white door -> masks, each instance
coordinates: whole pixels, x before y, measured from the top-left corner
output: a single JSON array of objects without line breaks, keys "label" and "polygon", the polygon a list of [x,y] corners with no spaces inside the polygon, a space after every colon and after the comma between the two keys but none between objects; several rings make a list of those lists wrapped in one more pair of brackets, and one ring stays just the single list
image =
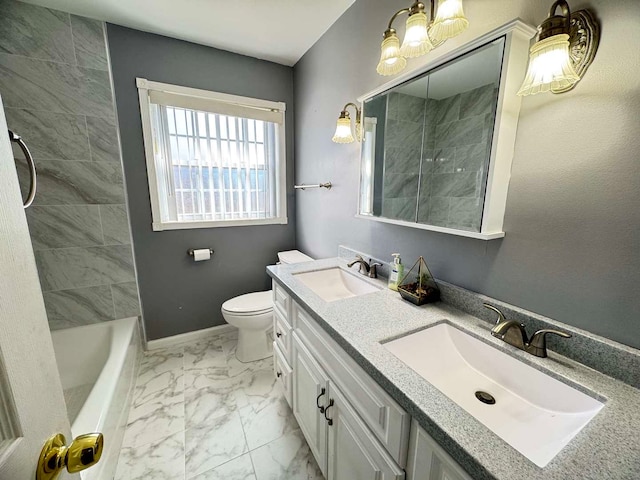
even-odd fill
[{"label": "white door", "polygon": [[361,480],[403,480],[405,475],[403,471],[375,438],[333,382],[329,383],[329,403],[333,404],[327,409],[326,415],[328,422],[328,480],[356,479]]},{"label": "white door", "polygon": [[329,384],[328,377],[314,359],[295,333],[293,333],[293,409],[294,415],[324,476],[326,477],[327,461],[326,455],[327,449],[327,425],[324,415],[324,410],[328,404],[327,400]]},{"label": "white door", "polygon": [[0,98],[0,480],[34,480],[36,476],[36,466],[45,441],[54,434],[61,433],[69,440],[70,430],[62,388],[57,368],[33,251],[26,220],[4,113]]}]

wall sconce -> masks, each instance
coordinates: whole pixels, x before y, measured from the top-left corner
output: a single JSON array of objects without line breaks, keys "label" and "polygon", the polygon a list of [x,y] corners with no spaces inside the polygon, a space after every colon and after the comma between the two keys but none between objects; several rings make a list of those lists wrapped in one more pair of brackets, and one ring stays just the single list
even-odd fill
[{"label": "wall sconce", "polygon": [[[398,73],[406,67],[406,59],[422,56],[440,45],[449,38],[456,36],[468,27],[469,22],[464,16],[462,5],[462,0],[439,0],[436,15],[435,10],[435,0],[431,0],[430,18],[431,26],[425,10],[425,3],[416,0],[409,8],[401,9],[392,16],[383,37],[380,61],[376,69],[380,75],[393,75]],[[408,12],[404,39],[401,46],[397,33],[392,24],[398,16]]]},{"label": "wall sconce", "polygon": [[[522,85],[517,94],[521,96],[532,95],[543,92],[561,93],[572,89],[582,77],[593,60],[599,43],[599,27],[588,10],[581,10],[571,13],[568,3],[564,0],[557,0],[552,4],[548,18],[539,26],[536,41],[530,50],[530,57],[526,75]],[[555,15],[558,8],[562,11],[562,15]]]},{"label": "wall sconce", "polygon": [[349,106],[353,106],[356,112],[355,131],[357,141],[360,142],[362,138],[361,113],[361,109],[356,104],[349,102],[343,108],[338,119],[335,133],[332,139],[334,143],[351,143],[354,141],[354,137],[352,133],[350,115],[347,109]]}]

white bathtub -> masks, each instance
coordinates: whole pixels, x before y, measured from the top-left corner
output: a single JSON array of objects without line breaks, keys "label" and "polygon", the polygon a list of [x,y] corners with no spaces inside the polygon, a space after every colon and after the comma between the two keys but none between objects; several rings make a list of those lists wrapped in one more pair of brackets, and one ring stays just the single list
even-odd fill
[{"label": "white bathtub", "polygon": [[56,357],[70,417],[73,437],[90,432],[102,432],[105,439],[103,457],[97,465],[81,473],[82,480],[104,480],[113,478],[125,429],[141,352],[137,317],[118,320],[67,329],[53,331],[52,336]]}]

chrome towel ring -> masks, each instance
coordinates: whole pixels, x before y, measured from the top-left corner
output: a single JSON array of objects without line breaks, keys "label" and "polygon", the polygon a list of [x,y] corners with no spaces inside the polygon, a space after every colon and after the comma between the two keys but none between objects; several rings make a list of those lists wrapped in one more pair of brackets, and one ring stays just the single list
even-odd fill
[{"label": "chrome towel ring", "polygon": [[29,167],[30,179],[30,185],[28,194],[23,204],[25,209],[31,205],[35,197],[37,185],[36,169],[34,160],[27,146],[20,136],[8,129],[8,131],[11,142],[17,143],[24,154]]}]

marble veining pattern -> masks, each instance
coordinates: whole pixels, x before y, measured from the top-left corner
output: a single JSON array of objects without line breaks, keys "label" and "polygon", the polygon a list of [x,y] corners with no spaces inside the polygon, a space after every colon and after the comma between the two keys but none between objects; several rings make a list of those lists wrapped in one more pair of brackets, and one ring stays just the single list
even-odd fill
[{"label": "marble veining pattern", "polygon": [[[131,411],[115,479],[120,480],[154,479],[191,480],[254,480],[258,479],[321,480],[322,476],[274,377],[272,358],[244,364],[235,358],[236,331],[223,334],[165,349],[148,352],[142,360]],[[160,462],[157,456],[148,458],[144,455],[157,448],[166,450],[170,447],[175,450]]]},{"label": "marble veining pattern", "polygon": [[[140,309],[135,276],[132,267],[129,226],[125,204],[122,168],[103,22],[13,0],[3,0],[0,18],[0,88],[9,127],[24,139],[36,161],[38,173],[38,190],[34,205],[26,211],[34,250],[41,252],[41,283],[45,291],[57,290],[44,296],[51,328],[57,329],[140,315]],[[14,154],[23,194],[26,190],[29,176],[21,150],[14,146]],[[87,249],[115,245],[123,247],[98,250]]]}]

